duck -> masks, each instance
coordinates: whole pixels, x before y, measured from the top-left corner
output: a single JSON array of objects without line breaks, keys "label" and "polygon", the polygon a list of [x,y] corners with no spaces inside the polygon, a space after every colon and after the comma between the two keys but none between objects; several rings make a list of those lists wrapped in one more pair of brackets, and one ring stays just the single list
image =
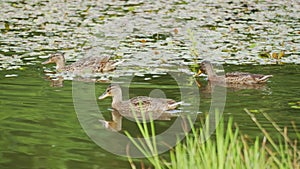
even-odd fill
[{"label": "duck", "polygon": [[200,68],[197,74],[198,75],[200,75],[202,73],[207,74],[208,78],[208,81],[213,82],[221,82],[225,80],[226,84],[232,85],[233,84],[247,85],[264,84],[268,81],[270,77],[273,77],[273,75],[254,74],[247,72],[234,72],[226,73],[225,76],[218,76],[213,70],[212,64],[208,61],[204,61],[200,64]]},{"label": "duck", "polygon": [[88,57],[84,59],[80,60],[69,65],[65,65],[65,58],[63,53],[55,53],[50,55],[49,59],[46,61],[42,62],[43,65],[53,63],[57,64],[56,65],[56,72],[77,72],[88,71],[92,73],[101,72],[106,72],[114,70],[118,64],[119,64],[123,61],[119,62],[111,61],[109,56],[101,57]]},{"label": "duck", "polygon": [[97,98],[100,100],[110,96],[112,97],[112,105],[111,103],[112,108],[119,112],[119,113],[123,115],[128,116],[129,113],[133,113],[135,114],[137,118],[141,118],[146,117],[146,119],[149,119],[151,113],[151,119],[155,119],[159,118],[162,114],[166,113],[167,111],[176,109],[178,105],[182,103],[183,102],[176,102],[175,100],[166,98],[155,98],[144,96],[140,96],[134,97],[128,100],[123,100],[122,95],[122,91],[119,85],[117,84],[112,84],[107,87],[107,88],[105,92],[100,96]]}]

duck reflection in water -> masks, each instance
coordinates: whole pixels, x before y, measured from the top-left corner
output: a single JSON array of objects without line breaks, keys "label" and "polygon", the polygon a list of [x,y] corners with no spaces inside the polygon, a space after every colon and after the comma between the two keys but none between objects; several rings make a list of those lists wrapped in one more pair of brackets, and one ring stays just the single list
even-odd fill
[{"label": "duck reflection in water", "polygon": [[112,121],[108,121],[100,119],[99,122],[101,122],[105,128],[109,129],[109,130],[117,132],[117,131],[121,131],[122,127],[122,118],[123,118],[120,113],[115,110],[114,110],[110,113],[112,113]]},{"label": "duck reflection in water", "polygon": [[238,84],[233,84],[219,83],[214,81],[214,82],[209,81],[206,83],[202,83],[198,77],[195,81],[197,85],[200,89],[202,94],[203,93],[208,93],[208,94],[212,93],[213,89],[217,86],[221,87],[225,87],[230,91],[234,91],[234,92],[242,90],[259,90],[264,91],[269,89],[269,87],[265,84],[254,84],[250,85]]},{"label": "duck reflection in water", "polygon": [[[60,75],[58,76],[53,77],[49,76],[46,76],[45,79],[49,81],[50,81],[50,86],[53,87],[63,87],[64,85],[64,80],[65,82],[66,78]],[[104,83],[108,83],[111,81],[108,79],[102,78],[96,79],[98,78],[82,77],[79,76],[77,77],[72,78],[73,81],[87,82],[96,83],[94,82]]]},{"label": "duck reflection in water", "polygon": [[50,86],[53,87],[63,87],[64,85],[64,78],[61,76],[56,77],[58,78],[49,78],[51,82]]},{"label": "duck reflection in water", "polygon": [[[108,121],[100,119],[99,122],[102,123],[105,128],[111,131],[117,132],[122,130],[122,123],[123,117],[127,118],[135,119],[134,118],[134,116],[132,112],[127,112],[127,114],[123,114],[123,116],[116,110],[114,109],[112,109],[112,121]],[[171,120],[172,117],[177,117],[177,115],[172,113],[163,113],[158,117],[157,116],[156,120],[168,121]],[[149,119],[149,116],[148,117]]]}]

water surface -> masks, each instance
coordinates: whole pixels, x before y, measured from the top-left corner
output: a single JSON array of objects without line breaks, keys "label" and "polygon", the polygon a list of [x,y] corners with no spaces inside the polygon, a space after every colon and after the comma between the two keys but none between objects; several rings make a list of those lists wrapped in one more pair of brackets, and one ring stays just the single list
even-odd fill
[{"label": "water surface", "polygon": [[[79,122],[74,108],[72,90],[72,80],[50,82],[47,76],[52,74],[45,72],[54,71],[53,67],[39,65],[53,52],[64,52],[68,63],[89,56],[109,55],[114,59],[126,60],[115,72],[99,75],[102,83],[95,83],[95,99],[104,91],[112,78],[120,84],[133,76],[129,96],[148,95],[155,89],[160,89],[167,97],[179,101],[182,97],[172,73],[185,75],[185,86],[195,86],[195,80],[192,76],[196,70],[196,64],[207,58],[219,63],[228,63],[223,66],[226,71],[243,71],[274,75],[266,85],[260,88],[252,88],[244,89],[228,88],[224,113],[225,120],[231,115],[240,127],[242,132],[252,138],[263,135],[244,111],[244,107],[256,114],[258,121],[271,133],[276,137],[276,131],[260,112],[266,112],[280,127],[287,126],[291,137],[296,138],[290,125],[293,120],[300,129],[299,100],[300,50],[300,20],[299,15],[300,3],[296,1],[252,1],[242,2],[238,1],[206,2],[180,1],[98,1],[92,0],[79,2],[74,0],[70,1],[56,0],[21,1],[7,0],[0,2],[0,121],[0,168],[130,168],[127,159],[112,154],[99,147],[86,135]],[[200,93],[199,120],[204,118],[210,108],[211,96],[205,78],[199,78],[202,87],[198,89]],[[111,98],[96,102],[106,121],[113,119],[110,110]],[[123,119],[122,130],[129,130],[133,133],[138,133],[136,126],[131,120]],[[158,132],[163,132],[175,119],[168,121],[156,121]],[[97,111],[93,114],[93,118],[98,119]],[[99,122],[99,130],[105,130]],[[187,92],[187,96],[194,97]]]}]

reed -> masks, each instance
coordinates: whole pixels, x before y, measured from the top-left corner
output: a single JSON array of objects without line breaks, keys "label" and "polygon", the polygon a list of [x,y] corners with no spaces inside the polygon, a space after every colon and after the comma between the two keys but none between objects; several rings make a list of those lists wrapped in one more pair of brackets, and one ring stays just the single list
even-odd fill
[{"label": "reed", "polygon": [[[296,126],[293,124],[297,139],[292,141],[288,136],[286,128],[282,129],[265,113],[262,112],[263,114],[280,134],[280,138],[274,140],[270,135],[260,124],[252,113],[245,109],[253,121],[264,134],[263,138],[256,137],[253,142],[249,142],[247,138],[240,134],[238,125],[234,124],[231,117],[226,125],[222,119],[216,130],[214,137],[204,142],[203,130],[192,127],[191,132],[186,134],[185,140],[178,144],[169,151],[169,158],[160,157],[157,153],[157,149],[155,135],[155,128],[152,121],[149,128],[148,128],[145,121],[140,122],[137,118],[136,121],[143,136],[146,141],[137,142],[131,139],[133,143],[145,156],[152,166],[148,168],[169,169],[193,169],[197,168],[214,169],[225,169],[229,168],[248,169],[262,169],[260,168],[280,169],[287,168],[300,169],[300,152],[297,148],[297,144],[300,139],[300,135]],[[132,168],[136,168],[135,164],[129,156],[129,160]],[[127,131],[126,133],[129,138],[133,138]],[[149,134],[151,130],[151,136]]]}]

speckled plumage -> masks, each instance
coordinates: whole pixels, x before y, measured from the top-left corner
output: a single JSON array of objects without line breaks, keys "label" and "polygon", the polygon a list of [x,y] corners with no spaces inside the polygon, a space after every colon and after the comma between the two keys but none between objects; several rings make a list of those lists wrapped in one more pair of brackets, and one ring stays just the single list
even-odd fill
[{"label": "speckled plumage", "polygon": [[227,73],[226,72],[225,77],[219,76],[214,73],[212,66],[209,61],[205,61],[200,64],[200,71],[208,75],[208,80],[211,81],[223,81],[225,80],[227,84],[245,84],[249,85],[254,84],[259,84],[266,83],[270,77],[274,76],[272,75],[254,74],[253,74],[246,72],[235,72]]},{"label": "speckled plumage", "polygon": [[106,72],[114,70],[116,67],[120,62],[116,62],[109,59],[111,58],[107,56],[103,57],[88,57],[73,63],[69,65],[65,65],[65,59],[63,54],[61,53],[54,53],[56,54],[52,54],[48,60],[42,63],[43,64],[56,63],[56,71],[59,72],[86,72],[90,73],[101,72]]},{"label": "speckled plumage", "polygon": [[112,103],[112,107],[116,110],[121,114],[128,114],[128,112],[130,112],[134,111],[138,118],[142,117],[142,113],[148,114],[151,113],[155,116],[155,114],[159,114],[176,108],[180,102],[176,103],[176,101],[172,99],[158,98],[153,98],[145,96],[138,96],[125,101],[122,100],[122,93],[121,89],[119,85],[110,85],[106,90],[100,97],[99,95],[99,99],[103,99],[109,96],[113,97]]}]

